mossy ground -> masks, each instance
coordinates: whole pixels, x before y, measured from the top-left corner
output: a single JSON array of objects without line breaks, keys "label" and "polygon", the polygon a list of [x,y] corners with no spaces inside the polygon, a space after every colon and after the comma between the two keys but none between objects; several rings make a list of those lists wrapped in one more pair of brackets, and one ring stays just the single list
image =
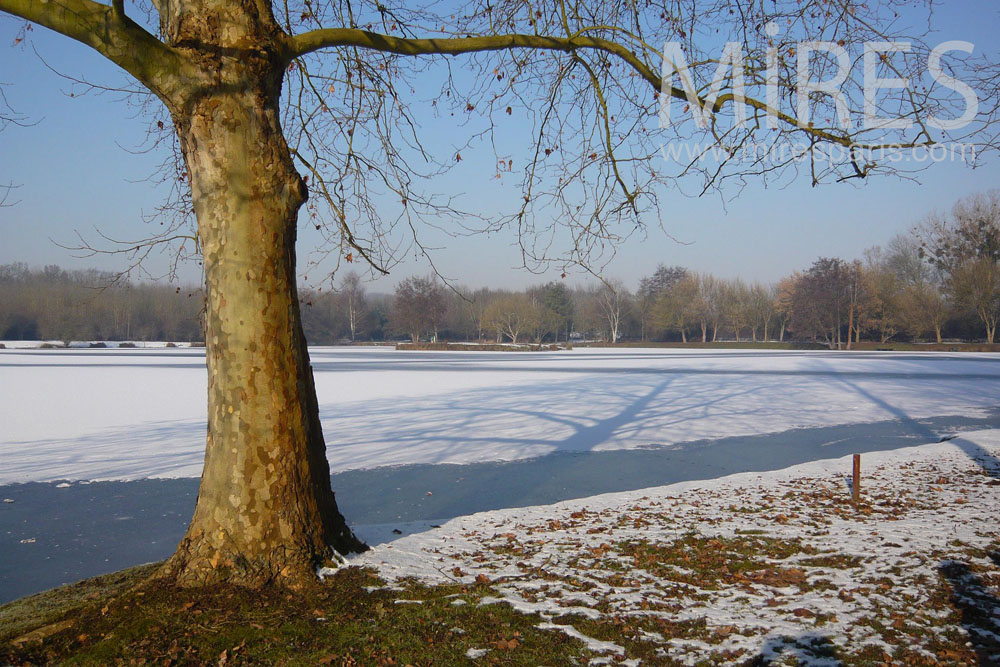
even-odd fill
[{"label": "mossy ground", "polygon": [[[527,665],[587,664],[590,654],[581,643],[561,633],[536,629],[542,619],[516,612],[506,604],[477,604],[490,589],[483,585],[427,587],[411,581],[388,588],[368,569],[348,568],[306,590],[292,592],[282,588],[252,590],[233,586],[183,590],[163,582],[148,582],[149,566],[41,594],[0,607],[0,664],[157,665],[251,664],[274,665],[440,665],[469,664],[468,649],[488,650],[478,659],[480,664]],[[13,643],[38,627],[60,629],[42,640]]]},{"label": "mossy ground", "polygon": [[[796,665],[804,658],[829,658],[843,665],[920,664],[987,664],[997,647],[969,646],[964,632],[946,633],[934,640],[934,657],[909,650],[910,634],[927,632],[926,620],[888,611],[867,619],[887,643],[898,647],[892,656],[873,645],[848,648],[837,646],[820,633],[768,640],[771,647],[755,655],[722,647],[734,627],[710,627],[703,618],[674,623],[657,617],[636,618],[612,614],[598,619],[571,613],[549,619],[516,611],[505,603],[483,603],[484,598],[496,599],[491,583],[427,586],[415,581],[400,581],[389,587],[371,570],[351,566],[306,590],[292,591],[280,587],[254,590],[229,585],[187,590],[149,579],[156,566],[148,565],[66,586],[0,607],[0,665],[58,664],[79,665],[414,665],[587,665],[593,657],[614,662],[637,659],[649,665],[675,665],[657,648],[672,638],[692,639],[719,646],[707,664]],[[682,538],[663,555],[665,561],[681,559],[706,579],[718,578],[718,552],[744,556],[723,567],[727,577],[734,568],[751,573],[761,557],[781,557],[799,551],[794,542],[752,540],[753,544],[703,542]],[[970,591],[986,594],[975,586],[958,592],[952,572],[943,572],[941,580],[927,582],[935,614],[943,625],[960,627],[979,606],[968,604]],[[623,654],[598,654],[563,632],[537,627],[546,621],[623,648]],[[754,547],[756,558],[740,547]]]}]

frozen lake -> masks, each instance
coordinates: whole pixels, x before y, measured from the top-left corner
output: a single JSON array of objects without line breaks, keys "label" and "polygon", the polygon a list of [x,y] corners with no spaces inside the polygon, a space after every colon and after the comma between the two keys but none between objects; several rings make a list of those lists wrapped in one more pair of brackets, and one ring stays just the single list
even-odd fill
[{"label": "frozen lake", "polygon": [[[332,472],[406,464],[474,463],[526,459],[559,452],[590,452],[671,447],[697,441],[894,420],[911,421],[940,416],[990,417],[997,408],[1000,391],[1000,357],[978,354],[674,350],[670,349],[582,349],[550,353],[418,352],[363,348],[314,348],[311,352]],[[203,351],[195,349],[161,350],[2,350],[0,360],[0,484],[34,481],[199,477],[203,458],[206,378]]]},{"label": "frozen lake", "polygon": [[[750,471],[773,470],[808,461],[933,442],[959,431],[1000,427],[1000,355],[643,349],[584,349],[545,353],[415,352],[378,348],[315,348],[311,351],[335,489],[341,509],[363,538],[376,544],[443,519],[484,510],[518,507]],[[203,455],[206,375],[202,350],[81,350],[0,350],[0,497],[14,502],[0,504],[0,603],[44,588],[170,555],[192,512]]]}]

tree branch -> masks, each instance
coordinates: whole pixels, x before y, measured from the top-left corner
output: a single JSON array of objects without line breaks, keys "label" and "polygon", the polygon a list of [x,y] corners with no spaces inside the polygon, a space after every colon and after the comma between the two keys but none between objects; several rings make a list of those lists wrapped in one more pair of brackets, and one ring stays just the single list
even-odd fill
[{"label": "tree branch", "polygon": [[[424,39],[403,38],[359,29],[345,28],[315,30],[288,38],[286,57],[289,61],[320,49],[342,46],[351,46],[408,56],[431,55],[455,55],[522,48],[526,49],[559,51],[570,53],[582,49],[593,49],[603,51],[621,58],[658,91],[661,84],[660,74],[641,61],[636,55],[618,43],[608,40],[582,35],[567,37],[521,34],[490,35],[462,38]],[[672,93],[675,97],[685,98],[684,90],[673,88]]]},{"label": "tree branch", "polygon": [[5,12],[43,26],[91,47],[128,72],[162,98],[168,95],[182,64],[181,57],[125,15],[120,2],[114,0],[114,7],[89,0],[0,0],[0,12]]},{"label": "tree branch", "polygon": [[[601,51],[619,58],[659,93],[662,85],[661,75],[625,46],[610,40],[585,35],[580,31],[570,37],[524,34],[507,34],[452,38],[430,38],[426,39],[398,37],[355,28],[332,28],[314,30],[286,38],[285,56],[286,62],[321,49],[348,46],[408,56],[437,55],[457,55],[516,49],[543,50],[571,53],[586,49]],[[747,97],[743,101],[750,107],[772,115],[787,125],[794,126],[816,140],[847,147],[856,147],[868,150],[904,149],[932,145],[933,141],[858,144],[849,136],[841,136],[819,128],[801,126],[796,118],[755,99]],[[718,97],[712,108],[713,113],[718,113],[726,103],[735,102],[735,95],[729,93]],[[675,99],[688,100],[686,92],[679,87],[671,87],[668,94]],[[699,96],[698,101],[704,107],[705,101]]]}]

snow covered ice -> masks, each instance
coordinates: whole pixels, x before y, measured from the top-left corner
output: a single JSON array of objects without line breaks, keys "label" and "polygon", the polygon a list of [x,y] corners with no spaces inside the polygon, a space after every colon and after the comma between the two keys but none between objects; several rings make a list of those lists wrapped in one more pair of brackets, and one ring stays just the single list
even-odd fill
[{"label": "snow covered ice", "polygon": [[[415,463],[440,464],[524,459],[553,453],[623,450],[814,428],[903,420],[919,445],[939,434],[932,429],[920,432],[919,420],[942,415],[984,419],[996,414],[1000,380],[1000,359],[986,354],[801,352],[732,350],[608,349],[594,348],[548,353],[404,352],[386,348],[312,348],[311,353],[332,472]],[[204,446],[206,377],[203,351],[196,349],[146,350],[2,350],[0,354],[3,381],[0,387],[0,484],[70,479],[115,480],[200,476]]]}]

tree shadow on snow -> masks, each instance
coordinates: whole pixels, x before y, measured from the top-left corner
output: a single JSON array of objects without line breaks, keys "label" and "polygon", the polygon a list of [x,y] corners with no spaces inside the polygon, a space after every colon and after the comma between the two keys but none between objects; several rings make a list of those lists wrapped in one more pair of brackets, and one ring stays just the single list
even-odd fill
[{"label": "tree shadow on snow", "polygon": [[[968,564],[957,560],[947,560],[940,564],[939,571],[951,588],[951,602],[961,613],[961,624],[967,632],[980,665],[1000,665],[1000,600],[981,577],[972,571]],[[989,554],[995,566],[1000,566],[1000,551],[994,551]]]},{"label": "tree shadow on snow", "polygon": [[[810,461],[925,444],[927,434],[914,434],[905,422],[890,420],[878,423],[793,430],[774,434],[734,437],[624,450],[558,452],[538,457],[513,461],[463,464],[417,464],[344,471],[331,476],[340,507],[353,524],[383,524],[446,519],[488,510],[547,504],[605,493],[635,490],[685,481],[711,479],[735,473],[775,470]],[[1000,427],[1000,414],[988,418],[942,417],[921,420],[921,431],[944,432],[962,429]]]},{"label": "tree shadow on snow", "polygon": [[795,637],[781,636],[768,637],[758,653],[753,657],[743,663],[743,667],[765,667],[777,661],[786,661],[789,657],[796,661],[792,664],[805,665],[820,661],[824,665],[837,665],[842,664],[837,657],[837,647],[829,638],[818,633],[807,632]]},{"label": "tree shadow on snow", "polygon": [[[651,445],[640,449],[563,451],[528,459],[465,464],[417,464],[350,470],[331,475],[340,510],[371,544],[382,544],[408,533],[423,531],[447,519],[483,511],[546,504],[605,493],[635,490],[678,482],[714,478],[734,473],[773,470],[818,459],[925,444],[928,433],[951,433],[958,429],[1000,428],[1000,413],[987,418],[939,417],[918,421],[918,434],[911,423],[895,420],[866,424],[792,430],[780,433]],[[0,602],[75,580],[166,557],[171,554],[189,521],[198,489],[198,478],[62,484],[50,483],[17,484],[0,487],[0,496],[15,502],[0,505]],[[638,420],[646,419],[655,392],[667,389],[658,385],[640,392],[630,412]],[[587,437],[614,431],[614,415],[603,425],[597,419]]]},{"label": "tree shadow on snow", "polygon": [[994,478],[1000,479],[1000,459],[991,452],[978,444],[961,437],[950,437],[951,444],[959,448],[971,459],[982,467],[985,473]]},{"label": "tree shadow on snow", "polygon": [[929,427],[926,420],[918,420],[911,418],[907,412],[860,386],[847,377],[838,377],[841,383],[845,384],[868,401],[879,406],[883,409],[896,417],[901,425],[911,433],[924,439],[925,443],[953,441],[952,444],[960,449],[972,460],[982,467],[987,474],[995,478],[1000,477],[1000,460],[993,453],[979,445],[952,433],[944,433],[939,429],[933,429]]}]

